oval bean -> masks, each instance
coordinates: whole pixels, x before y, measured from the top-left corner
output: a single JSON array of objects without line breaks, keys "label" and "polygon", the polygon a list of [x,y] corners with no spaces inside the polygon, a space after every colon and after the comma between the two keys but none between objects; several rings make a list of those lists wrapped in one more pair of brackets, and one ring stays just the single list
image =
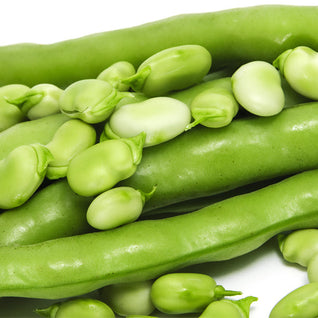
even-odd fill
[{"label": "oval bean", "polygon": [[141,160],[142,152],[145,137],[144,133],[137,136],[127,139],[107,140],[97,144],[83,151],[77,155],[70,161],[67,173],[67,180],[72,190],[79,195],[88,196],[93,196],[101,193],[113,187],[120,181],[132,175],[136,170],[137,166]]},{"label": "oval bean", "polygon": [[138,103],[123,105],[112,114],[104,130],[106,135],[110,138],[126,138],[135,136],[143,132],[147,135],[146,136],[144,147],[153,146],[162,143],[174,138],[184,132],[186,127],[190,122],[191,118],[191,114],[188,107],[183,103],[175,99],[167,97],[154,97]]},{"label": "oval bean", "polygon": [[50,179],[56,179],[61,178],[66,176],[69,163],[73,157],[82,151],[94,145],[96,141],[96,132],[94,128],[90,125],[80,120],[75,119],[71,119],[58,128],[52,139],[46,146],[49,150],[53,156],[53,160],[49,164],[47,170],[46,176]]},{"label": "oval bean", "polygon": [[58,87],[54,85],[45,83],[36,85],[20,95],[9,99],[7,101],[19,107],[24,114],[31,120],[38,119],[47,116],[55,114],[60,113],[59,99],[63,91],[63,90]]},{"label": "oval bean", "polygon": [[198,318],[208,318],[212,317],[225,318],[249,318],[250,307],[253,302],[258,300],[256,297],[251,296],[238,300],[233,300],[225,299],[213,302],[204,309],[203,313]]},{"label": "oval bean", "polygon": [[96,229],[103,230],[108,230],[137,220],[141,213],[146,200],[150,198],[155,190],[147,194],[130,187],[116,187],[102,193],[94,199],[88,208],[87,213],[87,220],[90,225]]},{"label": "oval bean", "polygon": [[116,313],[122,316],[135,315],[142,316],[146,316],[154,311],[154,307],[151,301],[150,293],[152,284],[152,281],[143,281],[139,282],[129,283],[124,283],[106,286],[101,291],[101,297],[112,309]]},{"label": "oval bean", "polygon": [[135,75],[122,80],[122,83],[129,85],[133,90],[142,92],[149,97],[161,96],[166,94],[171,91],[183,89],[202,81],[203,77],[209,72],[212,62],[212,58],[208,50],[202,46],[196,45],[184,45],[182,46],[170,47],[151,56],[147,59],[139,66]]},{"label": "oval bean", "polygon": [[21,94],[22,94],[29,90],[28,86],[17,84],[12,84],[10,85],[6,85],[0,88],[0,132],[1,132],[14,125],[25,120],[25,116],[24,115],[19,108],[12,104],[7,101],[8,99],[15,98]]},{"label": "oval bean", "polygon": [[279,246],[283,256],[286,261],[299,264],[305,267],[307,267],[310,260],[318,251],[318,229],[304,229],[295,231],[287,235],[283,235],[279,237]]},{"label": "oval bean", "polygon": [[309,282],[313,283],[314,282],[318,282],[318,253],[316,252],[317,253],[313,254],[308,263],[307,272],[308,277],[309,281]]},{"label": "oval bean", "polygon": [[155,280],[151,289],[151,299],[156,309],[164,313],[171,314],[179,314],[201,312],[213,301],[228,296],[241,294],[241,292],[231,291],[227,291],[221,286],[217,286],[215,280],[211,277],[205,274],[193,273],[170,273],[162,276]]},{"label": "oval bean", "polygon": [[278,71],[269,63],[262,61],[253,61],[239,67],[232,76],[232,87],[234,96],[240,105],[250,113],[260,116],[272,116],[281,112],[285,104],[285,98],[281,83],[280,77]]},{"label": "oval bean", "polygon": [[5,158],[0,161],[0,208],[5,209],[10,209],[21,205],[29,199],[41,184],[45,177],[48,164],[53,158],[49,150],[44,146],[40,144],[34,144],[32,145],[24,145],[15,149]]},{"label": "oval bean", "polygon": [[269,318],[291,318],[289,317],[298,318],[313,318],[317,317],[318,313],[318,283],[311,283],[300,287],[296,289],[287,295],[276,304],[272,310],[270,314]]},{"label": "oval bean", "polygon": [[114,86],[114,87],[120,91],[128,91],[130,86],[122,83],[121,84],[121,80],[130,76],[134,75],[136,71],[135,70],[134,66],[130,63],[126,61],[120,61],[113,64],[100,73],[97,77],[97,79],[102,80],[108,82]]},{"label": "oval bean", "polygon": [[318,53],[312,49],[304,46],[300,46],[293,49],[290,49],[282,53],[272,64],[277,67],[290,85],[295,91],[309,98],[316,100],[318,99],[318,79],[317,81],[318,73]]}]

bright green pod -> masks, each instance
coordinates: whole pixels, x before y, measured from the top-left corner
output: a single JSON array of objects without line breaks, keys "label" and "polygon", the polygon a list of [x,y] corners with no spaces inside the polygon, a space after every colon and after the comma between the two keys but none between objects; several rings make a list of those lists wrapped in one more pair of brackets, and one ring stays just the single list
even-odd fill
[{"label": "bright green pod", "polygon": [[149,193],[145,193],[139,190],[137,190],[131,187],[116,187],[103,192],[94,199],[88,208],[87,213],[87,222],[94,228],[100,230],[108,230],[137,220],[141,213],[142,213],[143,207],[147,199],[150,198],[155,190],[155,188]]},{"label": "bright green pod", "polygon": [[41,184],[45,176],[48,164],[53,158],[49,150],[44,146],[40,144],[35,144],[31,145],[24,145],[15,149],[5,158],[0,161],[0,209],[10,209],[21,205],[28,200]]},{"label": "bright green pod", "polygon": [[59,101],[60,103],[60,108],[62,112],[72,118],[78,118],[88,123],[98,123],[107,119],[113,111],[118,102],[125,96],[125,93],[119,92],[109,83],[102,80],[94,79],[88,79],[75,82],[66,88],[62,94]]},{"label": "bright green pod", "polygon": [[108,305],[103,302],[96,299],[88,298],[79,298],[77,299],[68,300],[58,303],[54,304],[48,308],[40,309],[36,309],[35,312],[44,317],[55,318],[115,318],[115,315],[112,310]]},{"label": "bright green pod", "polygon": [[281,85],[281,81],[279,73],[274,66],[267,62],[261,61],[254,61],[245,64],[239,67],[232,76],[232,87],[234,95],[239,104],[249,112],[258,116],[272,116],[278,114],[283,110],[285,103],[285,99],[284,92]]},{"label": "bright green pod", "polygon": [[270,313],[269,318],[316,318],[318,315],[318,282],[316,283],[310,283],[302,286],[289,293],[276,304]]},{"label": "bright green pod", "polygon": [[[187,126],[187,129],[190,129],[194,127],[199,124],[211,128],[216,128],[223,127],[229,125],[238,112],[239,106],[233,94],[231,87],[231,78],[228,78],[220,80],[215,80],[216,84],[215,86],[200,93],[193,99],[190,105],[191,114],[194,119],[192,123]],[[218,82],[221,85],[217,85]]]},{"label": "bright green pod", "polygon": [[140,102],[124,105],[117,109],[111,116],[105,127],[105,134],[110,138],[126,138],[135,136],[144,131],[146,135],[144,147],[153,146],[165,142],[174,138],[184,132],[191,119],[191,114],[187,105],[178,100],[168,97],[154,97]]},{"label": "bright green pod", "polygon": [[37,119],[51,115],[55,114],[60,113],[59,99],[63,91],[63,90],[56,86],[52,84],[43,83],[45,84],[39,84],[29,89],[25,92],[18,96],[8,99],[9,102],[19,107],[24,114],[31,120]]},{"label": "bright green pod", "polygon": [[224,299],[217,301],[213,302],[209,305],[206,308],[203,312],[198,318],[213,318],[211,317],[220,318],[249,318],[250,307],[253,302],[258,300],[256,297],[251,296],[238,300],[234,300]]},{"label": "bright green pod", "polygon": [[273,63],[274,66],[279,69],[282,74],[293,89],[300,94],[306,97],[316,100],[318,99],[318,53],[312,49],[308,47],[304,46],[298,46],[298,47],[284,51]]},{"label": "bright green pod", "polygon": [[19,84],[10,84],[0,88],[0,132],[1,132],[18,123],[25,120],[25,116],[18,107],[12,104],[7,101],[8,99],[15,98],[21,94],[23,94],[30,89],[27,86]]},{"label": "bright green pod", "polygon": [[58,128],[64,123],[71,119],[63,114],[56,114],[39,119],[35,120],[18,123],[4,131],[0,132],[0,160],[4,158],[13,150],[17,147],[24,145],[32,144],[37,143],[46,144],[50,142]]},{"label": "bright green pod", "polygon": [[94,127],[80,120],[76,119],[71,119],[62,125],[56,132],[53,138],[46,146],[52,154],[54,159],[49,163],[47,170],[46,176],[50,179],[56,179],[61,178],[66,176],[69,163],[73,157],[82,151],[94,145],[96,141],[96,132]]},{"label": "bright green pod", "polygon": [[225,290],[222,286],[218,286],[213,278],[206,274],[192,273],[170,273],[172,274],[167,274],[160,277],[153,283],[151,291],[151,298],[155,308],[164,313],[171,314],[179,314],[201,312],[213,301],[224,297],[225,296],[229,296],[241,294],[241,292],[231,291]]},{"label": "bright green pod", "polygon": [[81,152],[72,159],[69,165],[67,173],[67,179],[70,186],[75,193],[85,196],[92,196],[97,195],[105,191],[110,189],[120,181],[125,179],[132,175],[136,170],[137,166],[141,160],[145,134],[143,133],[135,137],[125,139],[107,140],[99,143]]},{"label": "bright green pod", "polygon": [[142,63],[137,70],[136,74],[121,81],[125,84],[128,84],[133,90],[143,92],[147,97],[161,96],[165,95],[169,92],[186,88],[191,86],[200,82],[209,71],[212,63],[212,59],[209,51],[202,46],[198,45],[183,45],[165,49],[151,56]]},{"label": "bright green pod", "polygon": [[128,91],[129,89],[129,85],[122,83],[121,84],[121,80],[131,76],[135,74],[136,71],[134,65],[126,61],[120,61],[111,65],[100,73],[97,77],[97,79],[102,80],[108,82],[120,91]]},{"label": "bright green pod", "polygon": [[318,253],[316,252],[317,253],[313,254],[308,263],[307,268],[307,274],[309,282],[313,283],[316,282],[318,283]]},{"label": "bright green pod", "polygon": [[16,208],[4,211],[0,215],[0,246],[12,246],[32,244],[63,237],[71,236],[91,232],[92,228],[88,224],[86,218],[86,211],[92,199],[80,196],[74,193],[70,188],[66,180],[64,179],[52,183],[36,191],[32,197],[24,204]]},{"label": "bright green pod", "polygon": [[139,315],[146,316],[153,312],[155,308],[154,307],[151,300],[150,294],[152,283],[152,281],[141,281],[139,282],[127,283],[123,283],[111,285],[102,288],[101,293],[102,300],[106,302],[112,309],[115,313],[122,316],[135,315]]},{"label": "bright green pod", "polygon": [[296,263],[302,266],[307,267],[310,260],[318,251],[318,229],[302,229],[293,232],[287,235],[279,235],[279,247],[285,260],[292,263]]}]

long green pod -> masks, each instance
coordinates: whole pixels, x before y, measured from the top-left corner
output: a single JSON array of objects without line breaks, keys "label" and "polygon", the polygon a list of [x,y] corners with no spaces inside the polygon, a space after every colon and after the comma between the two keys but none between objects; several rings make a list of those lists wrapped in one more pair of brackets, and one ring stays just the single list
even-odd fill
[{"label": "long green pod", "polygon": [[33,244],[52,239],[85,233],[93,231],[86,221],[86,211],[92,199],[79,196],[74,193],[70,188],[66,180],[61,180],[53,183],[40,190],[24,204],[19,207],[5,211],[0,214],[0,246],[5,246]]},{"label": "long green pod", "polygon": [[[228,126],[216,129],[198,127],[183,134],[168,142],[144,150],[141,162],[133,176],[120,184],[130,186],[148,192],[156,184],[156,191],[152,197],[145,205],[144,211],[198,197],[202,197],[227,191],[247,184],[291,174],[310,169],[318,168],[318,149],[314,146],[318,137],[318,103],[310,103],[287,109],[273,117],[244,118],[236,120]],[[163,157],[165,162],[170,164],[163,164]]]},{"label": "long green pod", "polygon": [[63,238],[25,246],[0,248],[0,296],[12,296],[54,299],[80,295],[111,284],[151,279],[170,271],[193,264],[231,259],[254,250],[275,235],[284,231],[307,227],[318,226],[318,170],[312,170],[294,176],[249,194],[233,197],[192,213],[158,220],[150,220],[131,223],[114,230]]},{"label": "long green pod", "polygon": [[12,150],[19,146],[24,145],[38,143],[45,144],[49,143],[52,139],[55,133],[61,125],[70,119],[70,118],[65,115],[61,114],[56,114],[39,119],[20,123],[16,124],[13,126],[0,133],[0,160],[7,156]]},{"label": "long green pod", "polygon": [[216,69],[225,64],[255,60],[264,60],[271,62],[281,53],[285,50],[300,45],[306,45],[318,50],[318,41],[316,31],[318,27],[317,17],[318,11],[318,6],[290,6],[276,5],[262,6],[240,8],[217,12],[181,15],[130,28],[106,32],[46,45],[25,43],[0,47],[0,64],[2,72],[0,85],[19,82],[31,86],[41,83],[51,83],[63,88],[79,79],[94,78],[107,67],[116,62],[125,60],[137,67],[147,58],[163,49],[184,44],[197,44],[206,47],[213,56],[213,64]]}]

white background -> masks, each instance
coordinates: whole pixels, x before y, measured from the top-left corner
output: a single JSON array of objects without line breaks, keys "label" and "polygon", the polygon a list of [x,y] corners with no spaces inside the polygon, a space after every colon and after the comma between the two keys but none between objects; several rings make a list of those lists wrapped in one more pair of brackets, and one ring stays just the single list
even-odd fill
[{"label": "white background", "polygon": [[[203,0],[185,1],[162,1],[141,0],[119,1],[99,1],[95,0],[81,1],[56,0],[52,1],[39,1],[31,0],[25,1],[10,0],[1,2],[0,9],[0,45],[4,45],[22,42],[50,43],[77,37],[97,32],[118,29],[133,26],[178,14],[213,11],[237,7],[266,4],[316,5],[315,1],[251,1],[209,1]],[[226,288],[243,291],[243,296],[253,295],[259,298],[258,302],[253,303],[250,318],[267,318],[271,309],[277,301],[289,292],[307,282],[306,271],[299,267],[288,264],[283,261],[277,247],[277,241],[273,239],[261,248],[254,252],[234,260],[215,265],[196,266],[193,270],[199,270],[211,274],[219,284],[223,284]],[[32,301],[9,299],[1,299],[0,304],[0,318],[17,317],[22,318],[37,317],[32,311],[35,305]]]}]

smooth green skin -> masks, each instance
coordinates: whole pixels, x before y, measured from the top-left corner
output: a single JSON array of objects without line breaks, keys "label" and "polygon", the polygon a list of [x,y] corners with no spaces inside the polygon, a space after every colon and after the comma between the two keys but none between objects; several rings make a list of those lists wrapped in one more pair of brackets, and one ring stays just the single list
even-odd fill
[{"label": "smooth green skin", "polygon": [[14,125],[25,120],[25,116],[24,115],[19,108],[11,104],[6,100],[11,98],[15,98],[21,94],[22,94],[30,89],[27,86],[19,84],[10,84],[12,85],[7,85],[0,88],[0,132],[1,132]]},{"label": "smooth green skin", "polygon": [[259,116],[272,116],[281,112],[285,105],[285,98],[281,83],[279,72],[270,63],[262,61],[254,61],[245,64],[239,67],[232,76],[232,87],[233,93],[237,101],[244,109],[253,114]]},{"label": "smooth green skin", "polygon": [[285,231],[318,226],[318,170],[312,170],[294,176],[251,193],[233,197],[195,212],[168,218],[135,222],[111,231],[103,231],[48,241],[41,243],[13,248],[9,247],[0,247],[0,297],[10,296],[55,299],[81,295],[108,285],[153,279],[171,271],[194,264],[232,259],[256,249],[277,234]]},{"label": "smooth green skin", "polygon": [[37,191],[26,203],[19,207],[5,211],[0,214],[0,246],[24,245],[37,243],[52,239],[91,232],[92,228],[87,224],[86,217],[86,211],[92,199],[79,196],[74,193],[70,188],[66,180],[62,180],[53,183]]},{"label": "smooth green skin", "polygon": [[142,151],[144,140],[144,134],[141,134],[133,138],[127,139],[107,140],[88,148],[77,155],[70,161],[67,173],[67,180],[72,190],[76,193],[83,196],[92,196],[97,195],[105,191],[110,189],[120,181],[131,176],[136,170],[137,166],[141,159]]},{"label": "smooth green skin", "polygon": [[125,78],[129,77],[135,74],[136,71],[134,66],[130,63],[126,61],[120,61],[113,64],[100,73],[97,77],[97,79],[102,80],[108,82],[114,86],[114,87],[120,91],[128,91],[130,86],[122,83],[121,84],[121,80]]},{"label": "smooth green skin", "polygon": [[218,128],[226,126],[230,124],[238,112],[239,106],[237,102],[232,93],[231,89],[216,88],[214,89],[212,88],[201,93],[196,96],[193,100],[190,106],[192,116],[195,120],[186,128],[188,129],[192,128],[198,124],[211,128]]},{"label": "smooth green skin", "polygon": [[61,178],[66,176],[69,163],[71,159],[82,151],[94,145],[96,141],[96,132],[94,127],[80,120],[76,119],[71,119],[63,124],[56,132],[52,139],[46,146],[52,154],[54,159],[50,162],[47,171],[46,176],[50,179],[56,179]]},{"label": "smooth green skin", "polygon": [[307,267],[310,260],[318,251],[318,229],[303,229],[291,233],[287,235],[283,235],[279,237],[279,246],[283,256],[285,260],[292,263],[296,263],[302,266]]},{"label": "smooth green skin", "polygon": [[94,199],[88,208],[87,213],[87,222],[94,228],[100,230],[108,230],[137,220],[141,213],[145,202],[145,197],[142,192],[129,187],[116,187],[103,192]]},{"label": "smooth green skin", "polygon": [[0,209],[9,209],[17,207],[26,202],[40,186],[45,177],[48,164],[53,158],[49,150],[44,146],[40,144],[35,144],[31,145],[23,145],[15,149],[5,158],[0,161]]},{"label": "smooth green skin", "polygon": [[46,144],[50,142],[58,128],[64,123],[70,119],[70,118],[62,114],[58,114],[49,116],[36,120],[19,123],[11,127],[0,133],[0,160],[4,158],[14,149],[19,146],[24,145],[37,143]]},{"label": "smooth green skin", "polygon": [[90,298],[79,298],[77,299],[69,300],[53,305],[46,309],[35,310],[40,315],[45,317],[56,318],[115,318],[115,315],[110,307],[104,303],[98,300]]},{"label": "smooth green skin", "polygon": [[293,49],[283,52],[273,63],[280,71],[290,85],[296,92],[314,100],[318,100],[318,78],[318,53],[314,50],[309,47],[300,46]]},{"label": "smooth green skin", "polygon": [[150,97],[161,96],[165,95],[169,92],[186,88],[198,83],[202,80],[204,76],[208,74],[212,64],[212,59],[211,55],[203,46],[195,45],[185,45],[167,48],[151,56],[142,63],[138,68],[136,74],[123,80],[122,83],[127,84],[135,91],[139,91]]},{"label": "smooth green skin", "polygon": [[318,283],[309,283],[298,288],[293,291],[287,295],[276,304],[272,310],[270,314],[269,318],[316,318],[318,314]]},{"label": "smooth green skin", "polygon": [[152,281],[143,281],[139,282],[129,283],[124,283],[107,286],[101,289],[101,299],[107,303],[112,309],[116,313],[122,316],[135,315],[142,316],[151,314],[155,309],[151,301],[150,294],[152,283]]},{"label": "smooth green skin", "polygon": [[175,46],[187,44],[196,44],[205,46],[213,57],[213,66],[217,69],[227,64],[242,63],[254,60],[265,60],[271,63],[281,52],[302,44],[318,50],[318,41],[316,33],[318,26],[317,16],[318,12],[318,6],[293,6],[275,5],[265,6],[261,5],[244,8],[240,8],[217,12],[179,15],[166,19],[130,28],[100,33],[48,45],[30,44],[25,43],[0,47],[0,64],[2,72],[0,86],[12,83],[23,83],[30,86],[41,83],[51,83],[63,88],[78,80],[88,78],[94,78],[107,67],[118,61],[127,61],[133,64],[136,68],[147,58],[164,49]]},{"label": "smooth green skin", "polygon": [[309,282],[313,283],[314,282],[318,282],[318,253],[316,252],[317,253],[313,254],[308,263],[307,270],[307,274]]},{"label": "smooth green skin", "polygon": [[215,280],[211,277],[209,275],[196,273],[170,273],[162,276],[155,280],[151,289],[151,299],[156,309],[164,313],[171,314],[179,314],[201,312],[214,300],[222,298],[226,295],[236,295],[241,293],[239,292],[225,291],[222,286],[217,286]]},{"label": "smooth green skin", "polygon": [[108,118],[114,109],[116,105],[123,96],[109,83],[102,80],[94,79],[87,79],[75,82],[66,88],[61,95],[59,102],[61,111],[68,116],[72,118],[77,118],[91,124],[102,122]]},{"label": "smooth green skin", "polygon": [[183,103],[178,100],[168,97],[154,97],[140,102],[124,105],[117,109],[111,116],[104,130],[106,135],[111,139],[114,135],[121,138],[127,138],[135,136],[145,131],[146,137],[144,147],[154,146],[172,139],[184,132],[191,119],[191,114],[189,108]]},{"label": "smooth green skin", "polygon": [[[318,168],[318,149],[312,146],[318,138],[318,103],[312,103],[286,109],[274,117],[264,117],[237,119],[226,127],[215,129],[197,127],[185,133],[166,143],[144,149],[142,160],[133,176],[119,184],[147,191],[157,184],[156,191],[150,200],[145,204],[144,211],[191,199],[212,195],[264,180],[289,175],[306,170]],[[163,164],[162,157],[164,162],[170,164]],[[185,158],[192,158],[186,161]]]},{"label": "smooth green skin", "polygon": [[152,316],[138,315],[128,315],[130,316],[126,316],[126,318],[156,318],[158,317]]},{"label": "smooth green skin", "polygon": [[8,99],[9,102],[19,107],[24,114],[31,120],[33,120],[59,113],[60,113],[59,99],[63,91],[63,90],[58,87],[54,85],[45,83],[36,85],[18,96],[13,97]]},{"label": "smooth green skin", "polygon": [[209,318],[213,317],[222,318],[248,318],[250,309],[251,303],[258,300],[256,297],[251,296],[238,300],[234,300],[224,299],[217,301],[213,302],[209,305],[206,308],[203,312],[198,318]]}]

